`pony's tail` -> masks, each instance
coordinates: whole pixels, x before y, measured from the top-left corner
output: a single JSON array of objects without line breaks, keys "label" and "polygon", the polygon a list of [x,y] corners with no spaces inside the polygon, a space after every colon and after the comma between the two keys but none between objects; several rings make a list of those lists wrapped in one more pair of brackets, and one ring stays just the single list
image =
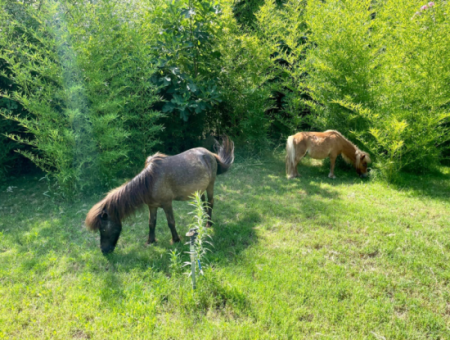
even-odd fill
[{"label": "pony's tail", "polygon": [[286,149],[286,174],[288,177],[296,175],[294,173],[295,157],[295,153],[294,136],[289,136],[287,140]]},{"label": "pony's tail", "polygon": [[218,166],[217,170],[217,174],[219,175],[224,173],[227,172],[230,167],[234,161],[234,143],[226,136],[224,136],[223,139],[222,143],[218,148],[217,154],[215,154]]}]

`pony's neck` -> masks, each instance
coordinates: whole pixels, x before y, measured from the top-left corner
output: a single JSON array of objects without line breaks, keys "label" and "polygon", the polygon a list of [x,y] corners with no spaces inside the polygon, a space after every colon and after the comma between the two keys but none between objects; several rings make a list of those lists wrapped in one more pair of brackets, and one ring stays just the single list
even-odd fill
[{"label": "pony's neck", "polygon": [[355,166],[356,166],[357,157],[356,156],[357,151],[359,150],[358,147],[346,139],[344,137],[343,148],[342,153],[344,157],[345,158]]},{"label": "pony's neck", "polygon": [[128,182],[110,192],[105,199],[105,207],[109,215],[116,221],[121,221],[128,216],[132,214],[147,201],[150,193],[151,179],[152,176],[149,176],[148,170],[144,168],[144,170]]}]

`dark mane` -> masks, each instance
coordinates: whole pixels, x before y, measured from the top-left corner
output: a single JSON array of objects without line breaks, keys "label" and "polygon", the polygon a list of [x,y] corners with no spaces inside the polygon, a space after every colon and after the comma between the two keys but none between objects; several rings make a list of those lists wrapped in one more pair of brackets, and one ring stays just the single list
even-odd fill
[{"label": "dark mane", "polygon": [[144,169],[131,180],[117,188],[110,191],[103,200],[94,205],[87,215],[85,222],[88,229],[93,230],[98,230],[101,222],[100,216],[104,210],[112,220],[119,222],[130,215],[146,202],[156,175],[158,174],[158,167],[163,159],[168,156],[156,152],[156,154],[147,158]]}]

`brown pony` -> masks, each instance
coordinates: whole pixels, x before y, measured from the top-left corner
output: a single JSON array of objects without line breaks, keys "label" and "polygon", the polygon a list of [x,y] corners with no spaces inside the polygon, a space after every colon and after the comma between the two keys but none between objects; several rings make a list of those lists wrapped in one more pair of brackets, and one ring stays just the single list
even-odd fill
[{"label": "brown pony", "polygon": [[[122,228],[122,220],[133,213],[137,209],[144,204],[148,206],[150,211],[148,244],[156,242],[155,231],[158,208],[163,208],[172,234],[172,243],[181,241],[176,231],[172,205],[173,200],[181,201],[190,199],[192,194],[197,191],[201,191],[203,202],[206,198],[204,193],[206,190],[208,197],[208,206],[207,211],[210,221],[214,201],[213,194],[216,175],[225,173],[230,167],[234,160],[234,143],[225,136],[223,142],[218,149],[218,155],[203,148],[195,148],[174,156],[167,156],[159,153],[147,158],[144,169],[130,181],[109,192],[105,198],[93,206],[87,215],[85,222],[88,229],[95,230],[100,230],[100,245],[103,255],[112,252],[117,244]],[[212,225],[209,221],[208,226]]]},{"label": "brown pony", "polygon": [[329,178],[336,178],[334,174],[335,161],[338,155],[341,155],[348,163],[352,163],[360,177],[367,177],[368,173],[367,164],[371,162],[369,155],[367,153],[360,150],[340,133],[334,130],[328,130],[324,132],[300,132],[292,136],[288,137],[286,148],[287,153],[286,158],[286,173],[289,179],[300,176],[297,170],[297,166],[300,161],[307,153],[314,159],[319,159],[330,158],[330,169]]}]

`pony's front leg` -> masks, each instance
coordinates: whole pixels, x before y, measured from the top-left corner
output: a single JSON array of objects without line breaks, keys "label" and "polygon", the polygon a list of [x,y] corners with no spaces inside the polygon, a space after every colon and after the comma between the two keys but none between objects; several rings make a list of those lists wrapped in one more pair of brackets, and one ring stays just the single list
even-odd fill
[{"label": "pony's front leg", "polygon": [[157,217],[157,208],[151,207],[149,207],[149,213],[150,211],[149,220],[149,237],[147,243],[147,244],[151,244],[156,242],[155,236],[155,232]]},{"label": "pony's front leg", "polygon": [[337,177],[334,174],[335,162],[337,157],[335,156],[331,156],[330,154],[330,172],[328,176],[330,178],[334,179]]},{"label": "pony's front leg", "polygon": [[175,222],[172,205],[171,201],[170,204],[164,205],[163,208],[167,219],[168,225],[172,234],[172,243],[180,242],[180,238],[179,237],[175,226]]}]

